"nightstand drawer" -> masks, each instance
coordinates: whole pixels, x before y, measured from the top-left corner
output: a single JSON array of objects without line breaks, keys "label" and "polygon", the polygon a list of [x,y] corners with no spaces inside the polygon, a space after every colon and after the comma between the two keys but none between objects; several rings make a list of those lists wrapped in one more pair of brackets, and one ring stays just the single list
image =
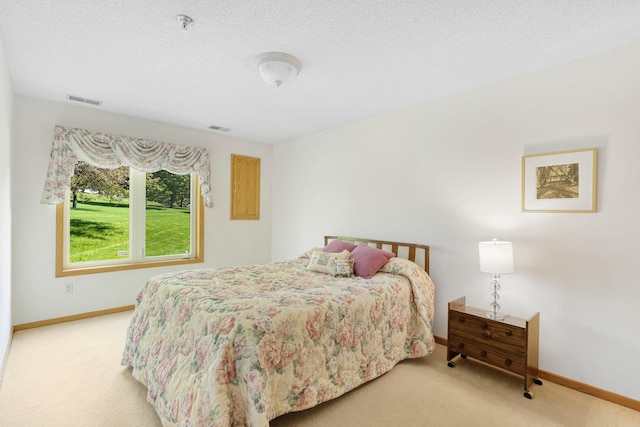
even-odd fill
[{"label": "nightstand drawer", "polygon": [[519,353],[523,353],[526,347],[526,330],[506,323],[497,321],[490,319],[486,319],[466,313],[451,310],[449,313],[449,329],[458,335],[469,337],[472,341],[485,342],[490,345],[495,345]]},{"label": "nightstand drawer", "polygon": [[525,359],[524,355],[510,354],[495,348],[488,346],[479,345],[472,340],[452,334],[449,338],[449,348],[457,352],[477,359],[518,374],[522,374],[525,370]]}]

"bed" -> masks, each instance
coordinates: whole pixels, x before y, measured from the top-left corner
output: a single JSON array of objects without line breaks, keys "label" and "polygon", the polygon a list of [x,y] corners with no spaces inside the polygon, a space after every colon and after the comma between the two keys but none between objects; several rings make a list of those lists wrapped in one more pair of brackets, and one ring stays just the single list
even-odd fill
[{"label": "bed", "polygon": [[[132,376],[147,387],[147,400],[155,407],[163,426],[268,426],[270,420],[285,413],[307,409],[337,397],[387,372],[404,359],[422,357],[431,353],[435,346],[432,330],[435,286],[429,276],[429,247],[424,245],[325,235],[325,249],[345,244],[357,247],[344,256],[344,251],[324,253],[321,247],[288,261],[260,265],[188,270],[158,275],[148,280],[139,292],[127,335],[121,364],[131,367]],[[312,270],[318,258],[337,257],[330,265],[353,265],[361,268],[366,264],[356,258],[356,253],[387,252],[384,264],[370,277],[340,277]]]}]

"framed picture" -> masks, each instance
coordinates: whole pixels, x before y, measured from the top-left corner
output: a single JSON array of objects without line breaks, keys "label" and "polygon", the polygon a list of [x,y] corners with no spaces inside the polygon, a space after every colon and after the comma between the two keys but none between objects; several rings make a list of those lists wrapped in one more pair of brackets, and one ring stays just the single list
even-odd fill
[{"label": "framed picture", "polygon": [[596,212],[596,178],[597,148],[523,156],[522,161],[522,212]]}]

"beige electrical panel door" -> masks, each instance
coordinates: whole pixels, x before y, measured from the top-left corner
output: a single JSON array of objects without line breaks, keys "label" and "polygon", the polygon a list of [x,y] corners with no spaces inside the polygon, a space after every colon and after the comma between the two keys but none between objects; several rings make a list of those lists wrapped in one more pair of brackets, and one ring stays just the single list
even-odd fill
[{"label": "beige electrical panel door", "polygon": [[260,158],[231,154],[231,220],[258,220],[260,215]]}]

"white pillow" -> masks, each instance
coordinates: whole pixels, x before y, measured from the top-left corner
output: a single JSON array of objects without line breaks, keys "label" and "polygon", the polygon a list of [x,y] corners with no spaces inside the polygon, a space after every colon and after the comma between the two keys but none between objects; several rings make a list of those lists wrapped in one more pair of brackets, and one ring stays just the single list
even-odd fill
[{"label": "white pillow", "polygon": [[312,253],[315,251],[322,251],[323,249],[324,248],[315,247],[305,252],[301,257],[304,258],[311,258]]},{"label": "white pillow", "polygon": [[310,260],[307,269],[318,272],[330,274],[335,274],[336,269],[335,262],[336,259],[346,260],[349,259],[350,252],[347,250],[337,253],[322,252],[321,250],[315,250],[310,253]]}]

